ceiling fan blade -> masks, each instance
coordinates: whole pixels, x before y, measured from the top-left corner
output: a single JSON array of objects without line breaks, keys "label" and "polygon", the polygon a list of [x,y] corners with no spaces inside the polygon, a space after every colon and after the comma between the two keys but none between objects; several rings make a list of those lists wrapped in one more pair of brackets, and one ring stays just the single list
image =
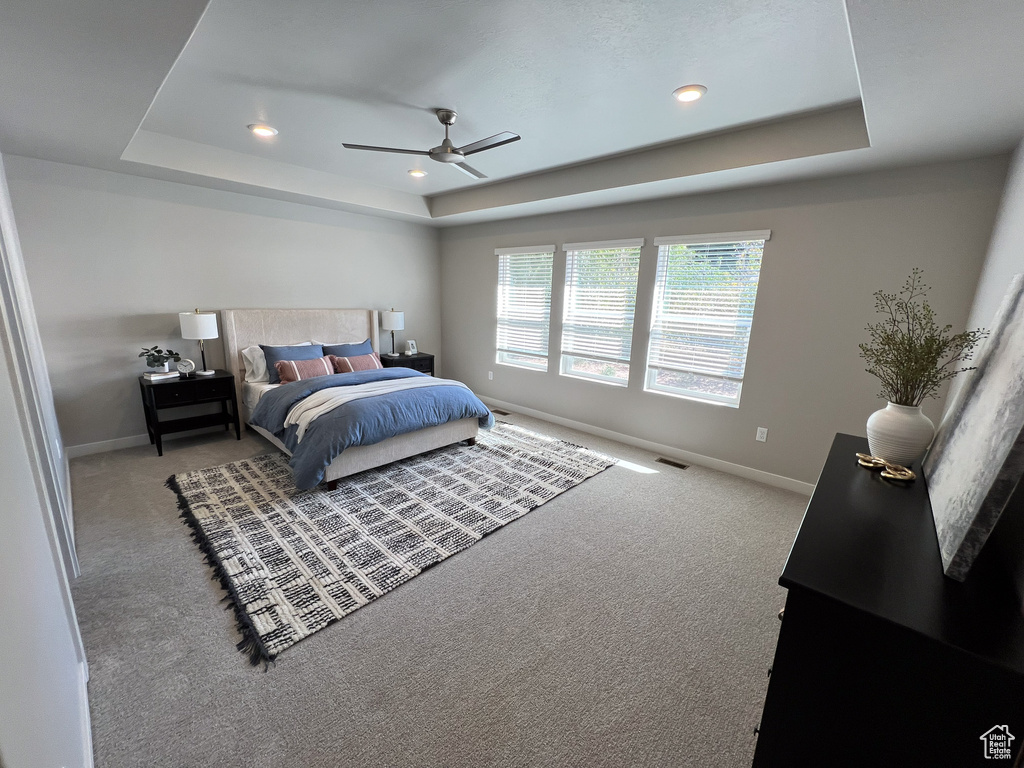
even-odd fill
[{"label": "ceiling fan blade", "polygon": [[468,155],[507,144],[522,139],[519,135],[507,131],[495,135],[472,143],[459,148],[459,151],[464,155]]},{"label": "ceiling fan blade", "polygon": [[363,145],[343,143],[343,146],[348,149],[352,149],[373,151],[417,155],[429,155],[429,151],[383,147],[368,145]]},{"label": "ceiling fan blade", "polygon": [[465,163],[451,163],[453,167],[457,168],[468,175],[478,179],[484,179],[488,177]]}]

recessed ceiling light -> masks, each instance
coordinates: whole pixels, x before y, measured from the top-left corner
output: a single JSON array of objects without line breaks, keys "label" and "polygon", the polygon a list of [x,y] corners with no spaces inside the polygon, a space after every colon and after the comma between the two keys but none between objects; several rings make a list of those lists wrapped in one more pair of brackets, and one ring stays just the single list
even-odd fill
[{"label": "recessed ceiling light", "polygon": [[427,175],[427,172],[419,169],[412,169],[407,172],[410,176],[417,178],[421,178]]},{"label": "recessed ceiling light", "polygon": [[255,135],[262,138],[269,138],[278,134],[278,130],[266,124],[248,124],[248,129]]},{"label": "recessed ceiling light", "polygon": [[692,84],[678,88],[673,92],[673,96],[680,102],[692,102],[698,100],[708,92],[705,86],[697,84]]}]

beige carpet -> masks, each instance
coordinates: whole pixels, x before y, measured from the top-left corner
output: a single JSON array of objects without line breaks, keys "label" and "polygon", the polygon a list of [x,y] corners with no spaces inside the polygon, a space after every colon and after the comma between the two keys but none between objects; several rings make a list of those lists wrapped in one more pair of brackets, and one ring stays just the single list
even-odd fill
[{"label": "beige carpet", "polygon": [[83,576],[72,586],[90,664],[90,695],[97,766],[573,766],[749,766],[785,592],[776,583],[807,499],[699,467],[682,470],[654,463],[649,453],[515,414],[506,420],[657,470],[647,474],[617,465],[290,649],[270,673],[249,666],[237,649],[233,617],[219,601],[224,596],[178,516],[176,500],[162,485],[169,475],[271,451],[262,439],[249,435],[240,442],[222,433],[168,442],[162,459],[148,446],[75,459],[72,468],[77,536]]}]

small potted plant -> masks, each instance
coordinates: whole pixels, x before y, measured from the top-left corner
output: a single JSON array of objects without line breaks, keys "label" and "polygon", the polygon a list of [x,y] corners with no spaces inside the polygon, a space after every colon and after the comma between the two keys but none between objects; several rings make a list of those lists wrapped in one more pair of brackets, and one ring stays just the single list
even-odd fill
[{"label": "small potted plant", "polygon": [[147,366],[160,371],[169,371],[169,362],[173,360],[177,363],[181,359],[179,354],[170,349],[164,350],[156,346],[149,348],[144,348],[138,357],[145,357]]},{"label": "small potted plant", "polygon": [[860,355],[867,363],[866,371],[881,381],[880,396],[888,401],[886,407],[872,414],[866,423],[870,454],[905,467],[922,455],[934,436],[934,423],[920,410],[924,398],[935,397],[943,382],[973,368],[961,365],[971,358],[974,348],[989,333],[981,328],[952,335],[952,325],[939,326],[926,297],[930,287],[924,284],[921,269],[914,268],[899,293],[874,292],[876,310],[885,319],[866,326],[871,342],[859,344]]}]

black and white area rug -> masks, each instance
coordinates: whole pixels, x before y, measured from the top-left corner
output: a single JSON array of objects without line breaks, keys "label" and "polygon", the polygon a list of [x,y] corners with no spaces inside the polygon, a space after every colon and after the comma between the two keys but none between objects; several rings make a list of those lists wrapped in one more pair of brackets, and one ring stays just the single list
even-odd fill
[{"label": "black and white area rug", "polygon": [[255,665],[272,661],[281,651],[359,608],[615,463],[614,459],[568,443],[501,422],[488,431],[481,431],[476,446],[451,446],[340,480],[336,491],[295,489],[286,455],[275,453],[170,477],[166,485],[178,494],[182,515],[232,601],[243,640],[237,645]]}]

